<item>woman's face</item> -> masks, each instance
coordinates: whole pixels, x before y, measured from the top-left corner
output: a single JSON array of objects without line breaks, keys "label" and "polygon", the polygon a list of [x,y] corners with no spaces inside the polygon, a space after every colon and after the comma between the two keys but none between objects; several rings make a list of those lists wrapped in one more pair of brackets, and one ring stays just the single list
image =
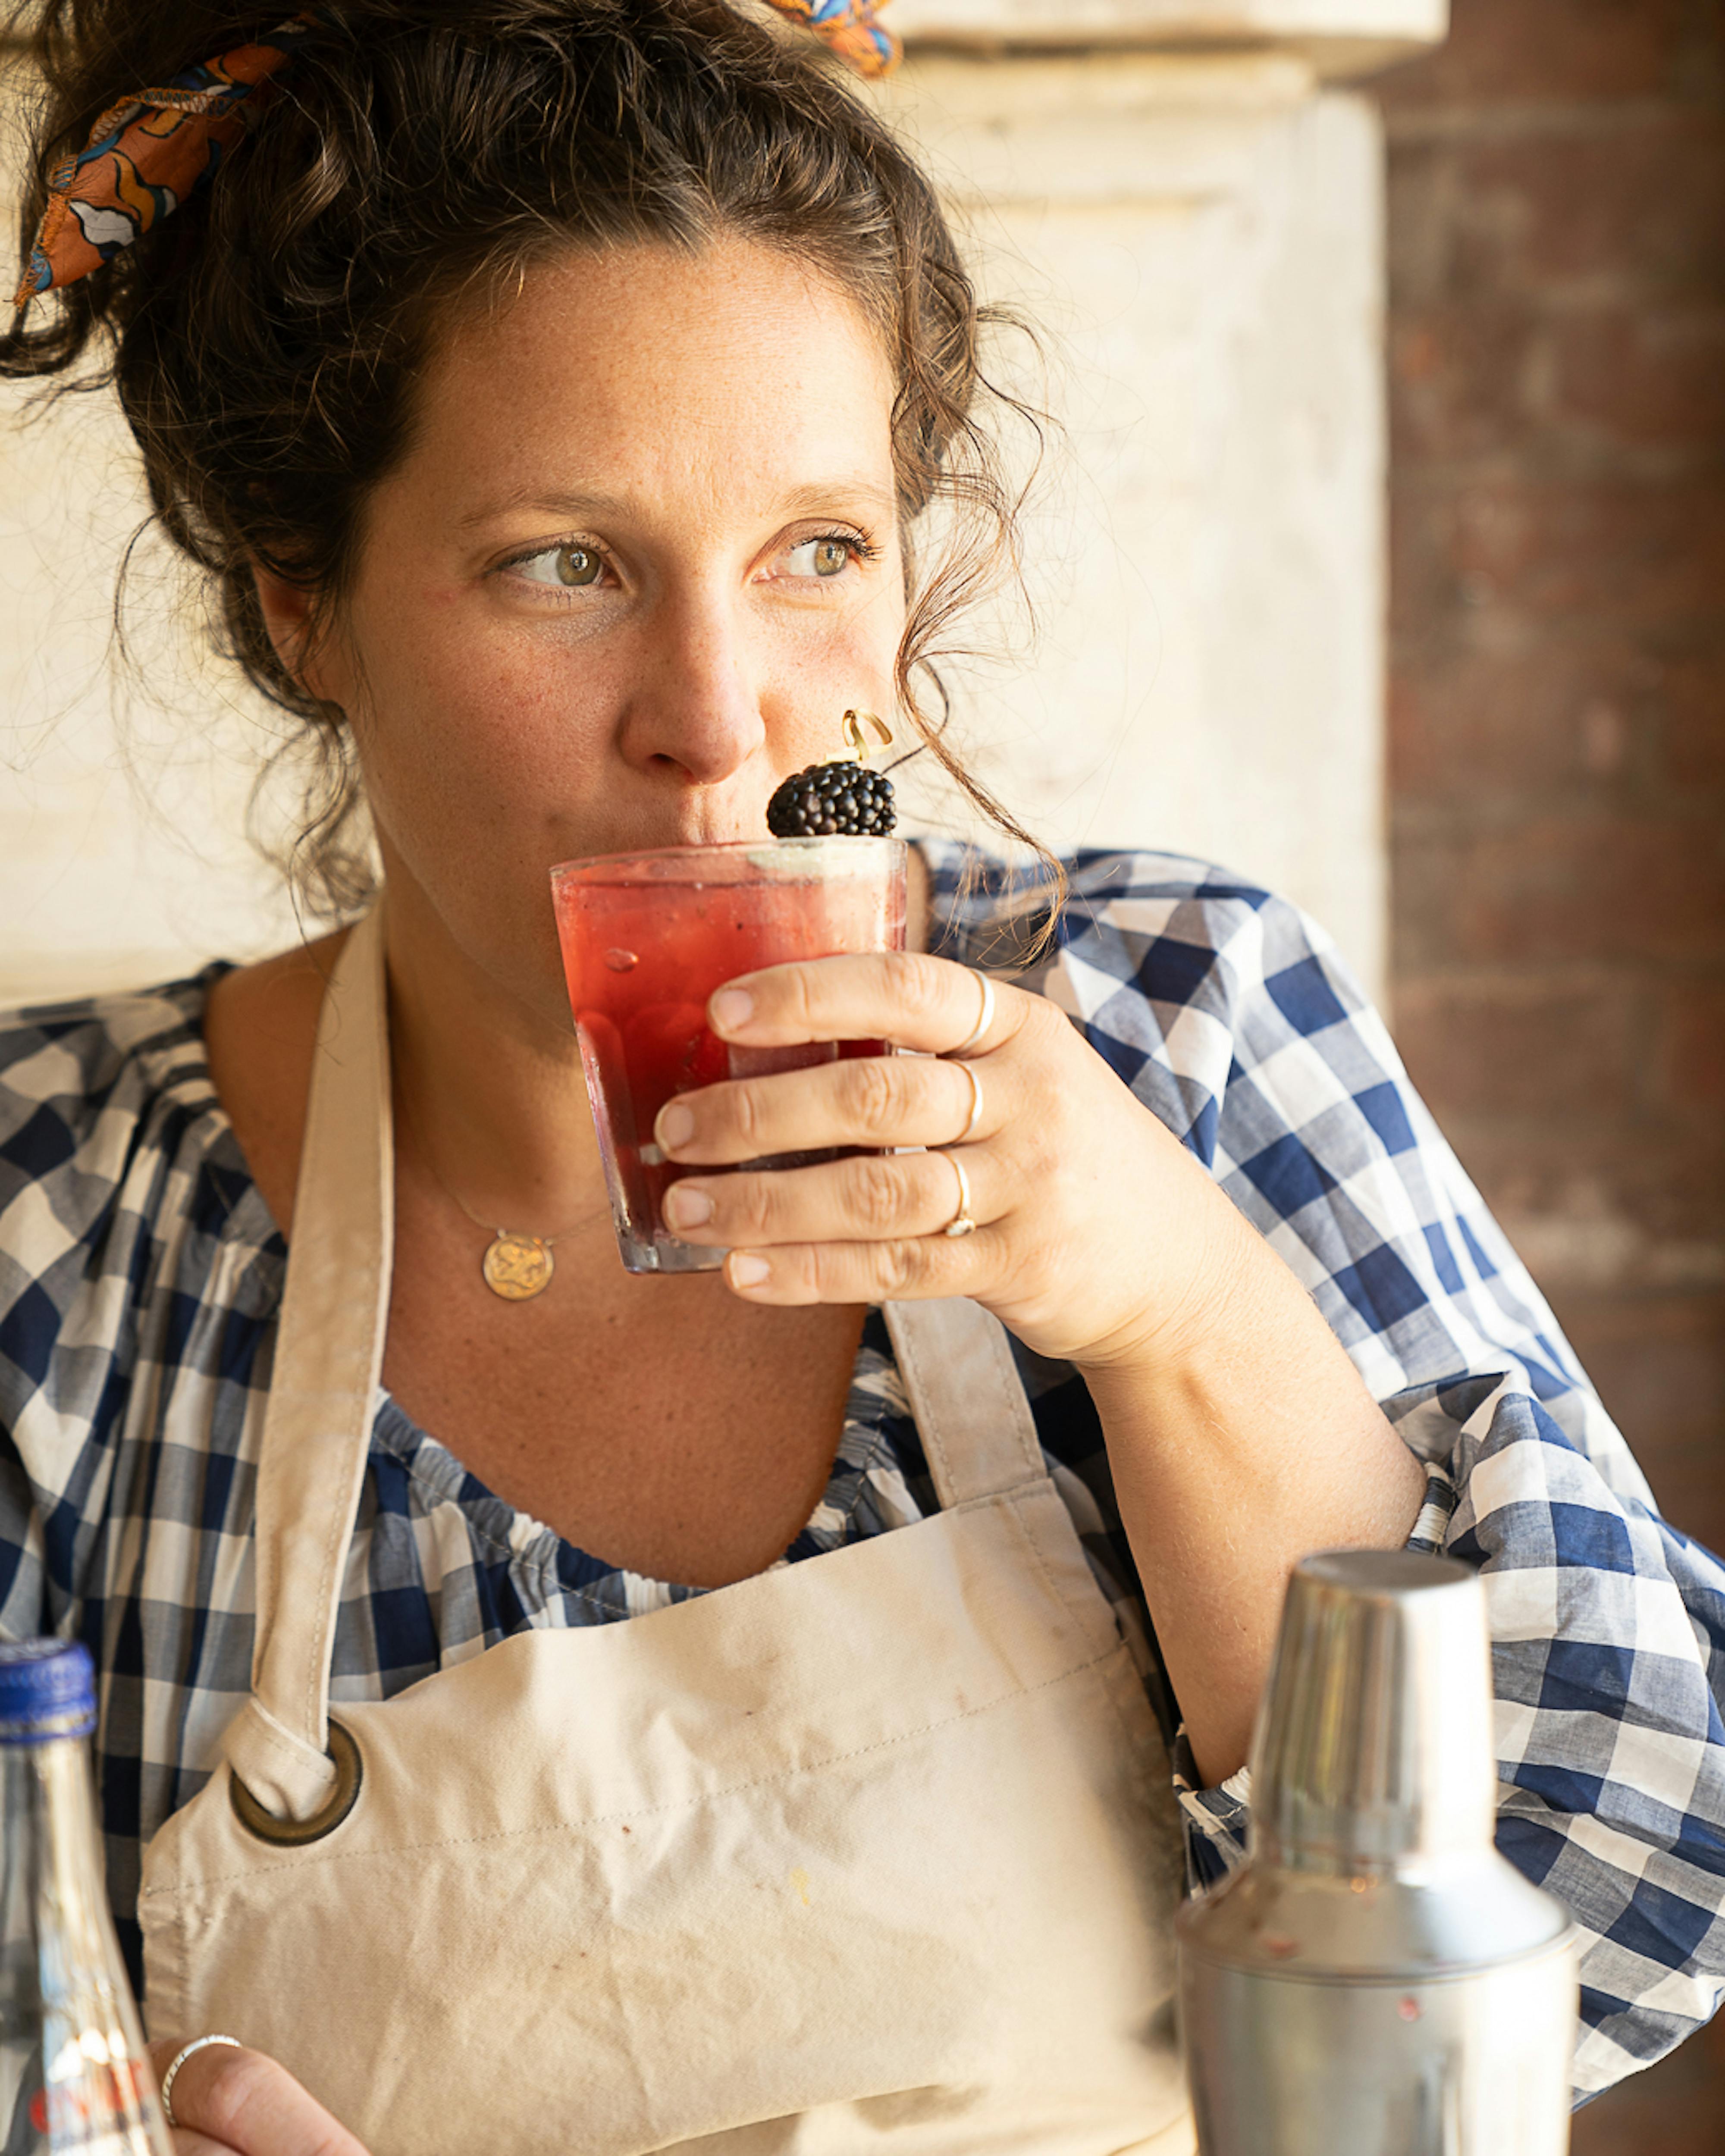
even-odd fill
[{"label": "woman's face", "polygon": [[350,715],[393,891],[439,924],[470,961],[539,1002],[557,980],[546,870],[574,855],[764,835],[766,801],[783,776],[842,752],[840,717],[849,706],[890,713],[904,603],[890,434],[893,383],[879,337],[849,297],[805,265],[754,244],[732,242],[693,256],[646,246],[566,258],[532,270],[510,297],[457,323],[419,387],[412,448],[369,501],[355,579],[338,631],[311,671],[311,685]]}]

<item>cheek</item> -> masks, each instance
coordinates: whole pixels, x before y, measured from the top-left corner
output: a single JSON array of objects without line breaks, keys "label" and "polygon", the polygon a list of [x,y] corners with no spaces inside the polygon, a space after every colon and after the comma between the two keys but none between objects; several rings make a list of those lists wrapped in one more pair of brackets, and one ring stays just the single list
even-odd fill
[{"label": "cheek", "polygon": [[853,704],[864,696],[865,684],[879,685],[869,691],[877,702],[890,699],[895,663],[906,622],[906,609],[899,590],[882,585],[815,631],[807,624],[793,624],[772,670],[778,684],[793,695],[815,674]]},{"label": "cheek", "polygon": [[567,773],[572,751],[583,761],[603,724],[606,684],[586,654],[578,661],[553,639],[524,639],[502,624],[475,624],[468,610],[431,590],[418,604],[372,617],[359,626],[366,661],[358,742],[380,791],[423,798],[429,793],[460,796],[461,788],[477,783],[489,799],[512,774],[536,773],[553,763]]}]

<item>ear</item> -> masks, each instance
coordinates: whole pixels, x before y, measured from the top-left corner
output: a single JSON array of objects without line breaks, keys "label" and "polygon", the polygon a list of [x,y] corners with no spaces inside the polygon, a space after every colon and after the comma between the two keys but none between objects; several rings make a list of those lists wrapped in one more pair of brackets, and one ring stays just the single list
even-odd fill
[{"label": "ear", "polygon": [[314,593],[253,562],[251,572],[266,633],[283,669],[317,700],[345,706],[346,698],[338,693],[327,651],[318,647],[314,636]]}]

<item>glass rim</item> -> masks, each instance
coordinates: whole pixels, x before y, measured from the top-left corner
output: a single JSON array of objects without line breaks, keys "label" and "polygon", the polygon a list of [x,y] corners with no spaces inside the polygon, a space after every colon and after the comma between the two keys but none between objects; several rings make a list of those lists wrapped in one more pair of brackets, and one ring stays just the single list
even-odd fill
[{"label": "glass rim", "polygon": [[579,880],[594,870],[616,870],[628,865],[752,853],[778,855],[843,844],[846,846],[906,850],[907,840],[896,834],[830,833],[708,842],[695,845],[635,849],[620,852],[574,858],[552,865],[547,873],[553,885],[567,880]]}]

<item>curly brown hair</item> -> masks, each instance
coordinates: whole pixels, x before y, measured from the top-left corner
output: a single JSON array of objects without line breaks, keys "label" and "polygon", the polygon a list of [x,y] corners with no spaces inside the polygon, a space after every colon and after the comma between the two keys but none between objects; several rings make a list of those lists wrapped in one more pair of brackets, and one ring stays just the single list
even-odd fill
[{"label": "curly brown hair", "polygon": [[[855,298],[879,331],[895,367],[893,446],[911,588],[896,678],[901,706],[927,746],[973,801],[1014,839],[1035,843],[964,769],[921,696],[949,626],[1015,566],[1015,495],[978,414],[989,393],[978,353],[988,323],[928,180],[808,37],[782,34],[721,0],[346,0],[317,16],[267,116],[208,185],[138,241],[0,337],[0,377],[91,380],[112,382],[141,449],[157,518],[213,587],[225,649],[260,692],[301,722],[290,747],[312,753],[302,829],[285,865],[311,913],[339,916],[364,900],[371,881],[352,737],[339,712],[312,698],[274,650],[259,607],[254,564],[311,593],[320,624],[332,618],[352,571],[363,503],[408,443],[415,384],[446,305],[498,286],[552,251],[649,242],[693,250],[721,236],[746,238],[808,260]],[[13,13],[43,79],[22,218],[26,246],[45,202],[49,170],[127,92],[260,36],[277,13],[195,0],[28,0]],[[939,559],[922,571],[908,544],[911,527],[937,501],[952,511]]]}]

